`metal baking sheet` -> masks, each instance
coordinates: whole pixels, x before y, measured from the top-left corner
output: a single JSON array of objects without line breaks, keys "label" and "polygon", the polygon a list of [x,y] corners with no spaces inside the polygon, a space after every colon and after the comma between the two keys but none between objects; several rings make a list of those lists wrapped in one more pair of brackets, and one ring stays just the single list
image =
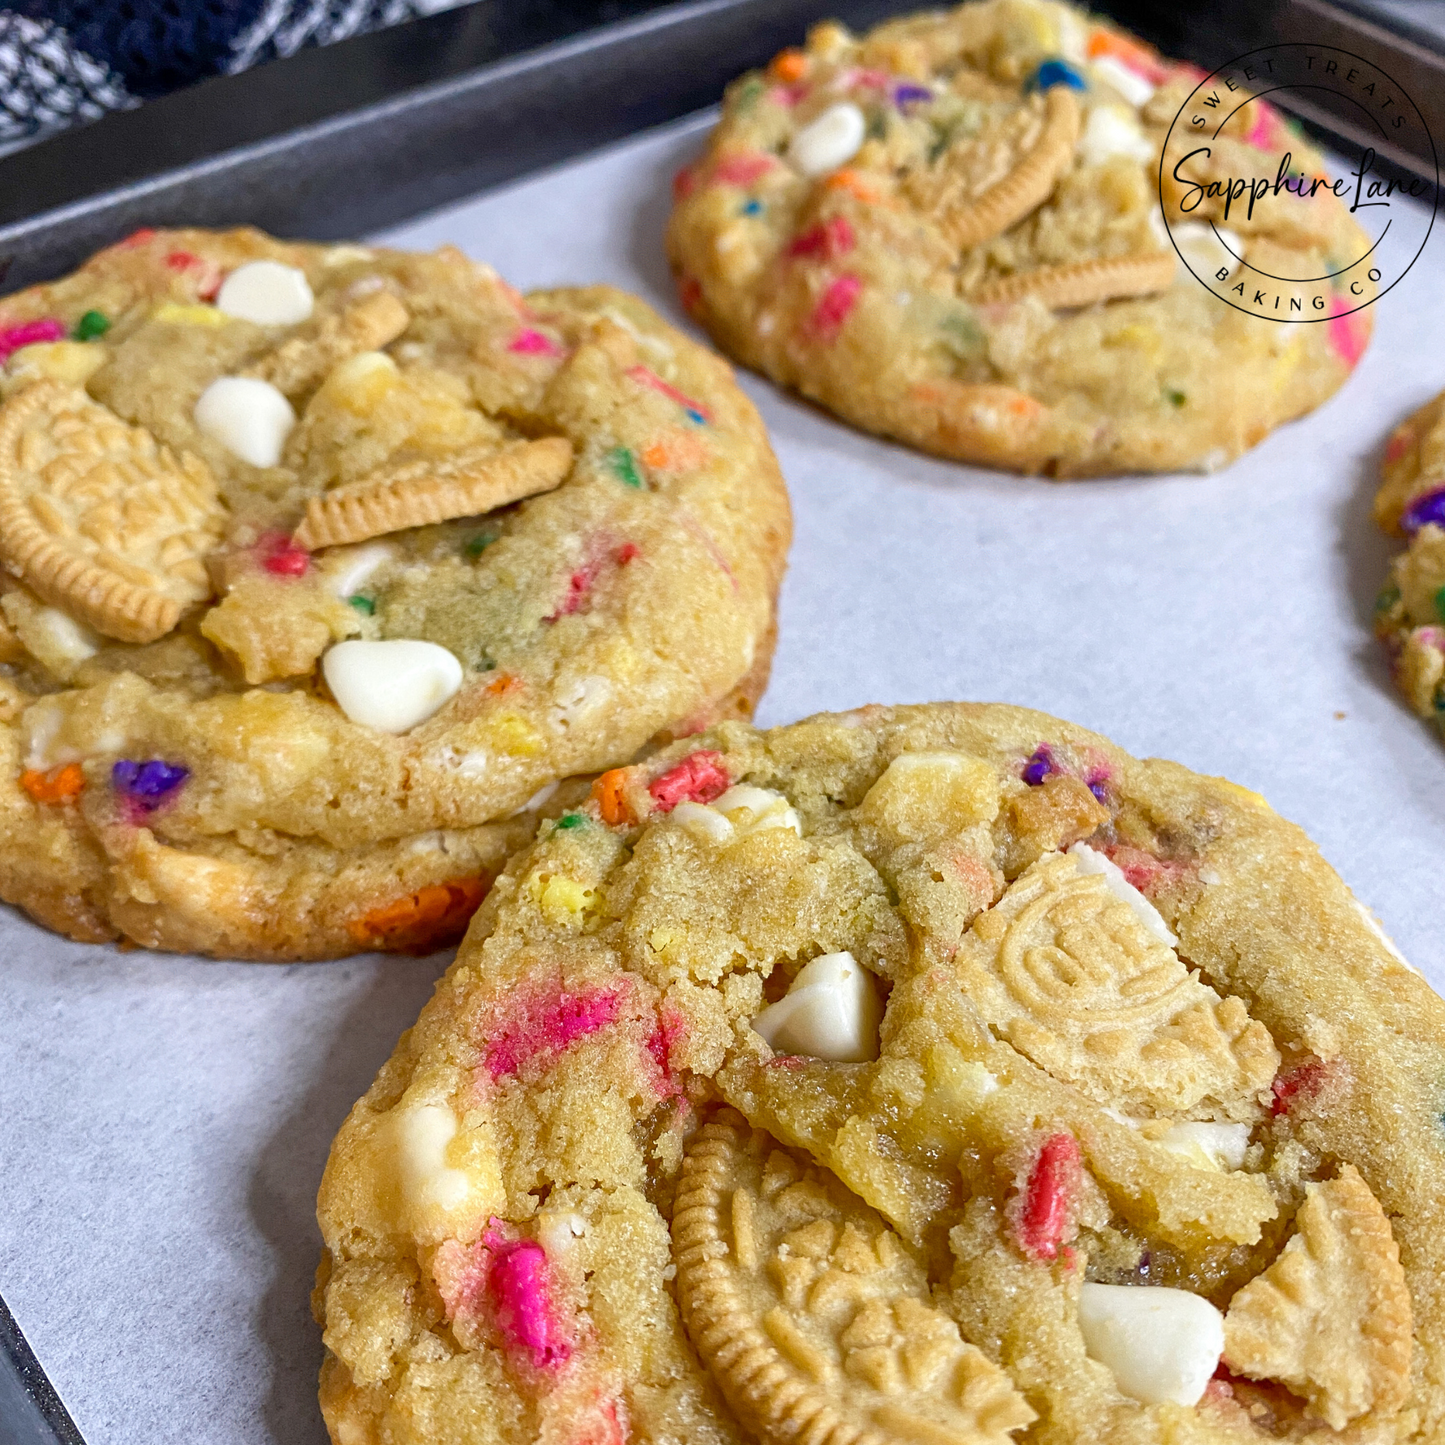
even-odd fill
[{"label": "metal baking sheet", "polygon": [[[1445,982],[1437,868],[1445,840],[1445,754],[1395,696],[1369,631],[1369,609],[1390,549],[1369,523],[1369,502],[1388,428],[1445,383],[1436,339],[1445,325],[1445,278],[1436,246],[1376,309],[1376,339],[1353,380],[1329,403],[1218,475],[1049,484],[934,461],[854,432],[750,375],[741,378],[767,419],[795,501],[797,537],[782,600],[782,639],[760,722],[781,723],[822,708],[951,697],[1023,702],[1098,728],[1127,748],[1236,778],[1301,824],[1437,988]],[[415,1015],[447,959],[365,958],[297,967],[226,964],[67,944],[0,909],[0,1039],[0,1287],[14,1316],[0,1328],[0,1442],[323,1443],[314,1397],[321,1347],[306,1302],[318,1250],[313,1200],[331,1134]],[[641,293],[682,325],[660,248],[671,174],[699,145],[706,117],[687,120],[385,232],[382,239],[413,247],[455,242],[523,286],[608,279]]]}]

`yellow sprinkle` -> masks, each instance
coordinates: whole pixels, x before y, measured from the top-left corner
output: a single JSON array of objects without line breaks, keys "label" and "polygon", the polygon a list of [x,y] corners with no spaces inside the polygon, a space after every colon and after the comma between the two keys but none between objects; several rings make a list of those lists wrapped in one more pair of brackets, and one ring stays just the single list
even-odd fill
[{"label": "yellow sprinkle", "polygon": [[514,756],[529,757],[536,756],[543,751],[543,741],[535,728],[524,718],[512,711],[497,714],[490,722],[489,727],[497,746],[503,751]]},{"label": "yellow sprinkle", "polygon": [[230,319],[214,306],[166,302],[157,307],[152,314],[152,320],[170,323],[217,327],[225,326]]},{"label": "yellow sprinkle", "polygon": [[106,348],[101,344],[69,341],[35,344],[18,349],[11,355],[5,369],[7,377],[31,381],[42,377],[82,387],[107,358]]},{"label": "yellow sprinkle", "polygon": [[598,891],[564,875],[534,874],[528,881],[529,892],[548,921],[557,925],[577,927],[598,911],[602,903]]}]

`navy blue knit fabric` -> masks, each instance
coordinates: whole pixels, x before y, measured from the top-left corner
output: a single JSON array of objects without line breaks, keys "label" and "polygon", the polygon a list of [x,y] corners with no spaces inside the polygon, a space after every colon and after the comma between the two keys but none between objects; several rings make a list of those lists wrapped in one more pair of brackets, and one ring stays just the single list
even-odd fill
[{"label": "navy blue knit fabric", "polygon": [[123,107],[214,75],[233,73],[311,45],[322,45],[448,7],[457,0],[0,0],[0,141],[18,139]]}]

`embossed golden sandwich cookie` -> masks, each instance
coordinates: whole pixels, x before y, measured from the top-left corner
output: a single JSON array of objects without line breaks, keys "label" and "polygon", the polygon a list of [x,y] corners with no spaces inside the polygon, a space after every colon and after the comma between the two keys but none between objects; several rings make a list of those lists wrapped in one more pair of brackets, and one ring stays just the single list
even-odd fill
[{"label": "embossed golden sandwich cookie", "polygon": [[645,744],[748,712],[765,683],[773,643],[773,608],[791,528],[786,493],[760,421],[721,361],[665,325],[642,303],[609,287],[522,295],[451,247],[425,256],[365,247],[289,244],[244,230],[142,232],[99,254],[71,277],[0,300],[0,896],[69,936],[242,957],[313,958],[372,948],[427,948],[458,937],[504,857],[566,800],[568,779],[630,758]]},{"label": "embossed golden sandwich cookie", "polygon": [[825,715],[765,733],[733,722],[598,779],[588,800],[547,822],[497,881],[448,975],[335,1139],[317,1206],[326,1249],[313,1300],[327,1350],[320,1401],[335,1442],[456,1440],[859,1445],[1227,1445],[1231,1442],[1435,1442],[1445,1427],[1444,1008],[1304,836],[1252,792],[1164,761],[1137,761],[1097,735],[1023,708],[940,704]]}]

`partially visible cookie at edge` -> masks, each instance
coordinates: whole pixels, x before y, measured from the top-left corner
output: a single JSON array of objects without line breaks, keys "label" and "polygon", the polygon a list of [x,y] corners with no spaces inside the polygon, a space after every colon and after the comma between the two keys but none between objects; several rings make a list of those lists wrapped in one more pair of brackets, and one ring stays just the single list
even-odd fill
[{"label": "partially visible cookie at edge", "polygon": [[289,243],[239,230],[138,232],[61,281],[0,298],[0,897],[71,937],[244,957],[317,958],[374,947],[423,947],[457,937],[503,858],[566,800],[556,785],[727,717],[748,717],[767,679],[790,522],[787,494],[761,422],[724,364],[625,293],[601,286],[522,295],[453,247],[425,256],[366,246]]},{"label": "partially visible cookie at edge", "polygon": [[[1338,257],[1364,253],[1361,232],[1336,196],[1267,196],[1248,213],[1169,182],[1161,211],[1160,154],[1168,128],[1202,73],[1161,56],[1107,20],[1053,0],[977,0],[957,7],[892,20],[859,37],[831,21],[730,87],[704,154],[678,174],[667,246],[685,305],[727,353],[862,427],[944,457],[1059,477],[1160,470],[1215,470],[1330,395],[1349,375],[1370,336],[1371,317],[1340,284],[1319,324],[1279,325],[1228,306],[1187,272],[1175,247],[1199,270],[1239,272],[1239,280],[1332,274]],[[1305,175],[1324,166],[1314,148],[1268,102],[1250,101],[1187,173],[1207,180],[1273,171],[1284,149]],[[1317,298],[1296,286],[1305,317]]]},{"label": "partially visible cookie at edge", "polygon": [[477,916],[456,962],[335,1139],[317,1203],[326,1250],[313,1299],[327,1349],[320,1399],[334,1441],[470,1439],[480,1420],[500,1445],[532,1440],[1009,1445],[1431,1442],[1445,1424],[1444,1193],[1445,1004],[1416,976],[1305,836],[1250,791],[1161,760],[1135,760],[1100,736],[1036,712],[998,705],[937,704],[821,716],[767,732],[732,723],[606,776],[513,860]]}]

